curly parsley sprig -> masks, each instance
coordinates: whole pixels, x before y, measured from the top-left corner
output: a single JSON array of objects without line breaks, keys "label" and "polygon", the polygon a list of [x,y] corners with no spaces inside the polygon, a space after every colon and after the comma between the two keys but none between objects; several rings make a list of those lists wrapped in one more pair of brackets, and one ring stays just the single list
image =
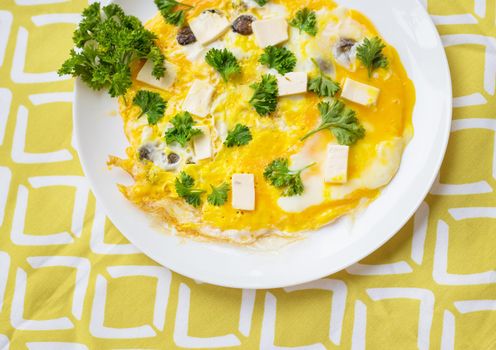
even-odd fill
[{"label": "curly parsley sprig", "polygon": [[255,0],[255,1],[258,5],[262,7],[263,6],[267,4],[269,0]]},{"label": "curly parsley sprig", "polygon": [[341,89],[339,84],[330,77],[325,74],[320,67],[316,60],[312,58],[312,61],[319,71],[319,76],[316,77],[309,80],[308,85],[308,90],[314,92],[321,97],[334,97],[339,91]]},{"label": "curly parsley sprig", "polygon": [[215,186],[211,185],[211,189],[212,189],[211,193],[208,195],[207,199],[210,204],[214,206],[220,206],[224,205],[227,201],[228,197],[228,193],[230,189],[230,186],[226,183],[224,183],[219,186]]},{"label": "curly parsley sprig", "polygon": [[264,49],[264,52],[260,58],[259,62],[269,67],[277,70],[279,74],[283,75],[293,71],[296,65],[297,61],[296,57],[293,52],[283,47],[269,46]]},{"label": "curly parsley sprig", "polygon": [[278,158],[269,164],[264,171],[264,177],[269,183],[275,187],[283,190],[282,195],[286,197],[301,195],[304,191],[304,185],[301,178],[301,173],[305,170],[315,165],[317,163],[313,163],[299,170],[291,170],[289,167],[289,161],[285,158]]},{"label": "curly parsley sprig", "polygon": [[165,72],[164,62],[165,58],[155,43],[156,35],[145,29],[139,19],[125,14],[121,7],[116,4],[111,4],[102,8],[99,3],[94,3],[85,9],[82,14],[82,19],[74,33],[73,40],[78,50],[71,50],[70,58],[66,60],[58,71],[58,75],[70,75],[81,78],[89,87],[95,90],[107,90],[111,97],[123,96],[132,84],[130,64],[143,59],[147,59],[153,63],[153,76],[158,79],[164,76]]},{"label": "curly parsley sprig", "polygon": [[181,112],[174,117],[171,121],[173,127],[168,129],[165,134],[165,138],[167,145],[175,142],[179,143],[184,148],[188,142],[195,136],[203,134],[201,130],[193,127],[195,123],[190,113],[188,112]]},{"label": "curly parsley sprig", "polygon": [[207,52],[205,59],[207,63],[215,69],[221,76],[226,83],[230,77],[241,72],[241,68],[234,54],[225,48],[221,50],[213,48]]},{"label": "curly parsley sprig", "polygon": [[234,129],[228,132],[227,138],[224,143],[227,147],[241,146],[246,145],[252,140],[252,135],[249,128],[245,125],[241,124],[237,124]]},{"label": "curly parsley sprig", "polygon": [[371,39],[365,38],[362,44],[357,47],[356,56],[364,65],[367,68],[369,77],[371,77],[374,70],[381,68],[386,68],[389,66],[389,62],[388,58],[384,55],[382,51],[386,46],[379,37],[375,37]]},{"label": "curly parsley sprig", "polygon": [[163,17],[166,22],[172,25],[178,26],[182,26],[184,24],[186,17],[186,12],[194,7],[193,6],[182,3],[175,0],[155,0],[156,5],[160,11]]},{"label": "curly parsley sprig", "polygon": [[141,110],[141,114],[137,117],[140,118],[144,115],[147,115],[148,124],[153,125],[157,124],[161,120],[164,115],[167,103],[161,96],[159,93],[149,91],[145,90],[138,91],[133,100],[133,104],[137,105]]},{"label": "curly parsley sprig", "polygon": [[253,97],[249,101],[250,103],[255,109],[259,115],[263,116],[267,116],[275,111],[277,107],[277,99],[279,94],[277,80],[275,76],[268,74],[262,76],[262,80],[260,82],[252,84],[250,87],[255,90]]},{"label": "curly parsley sprig", "polygon": [[183,198],[186,202],[194,207],[198,208],[201,204],[201,196],[206,192],[203,190],[194,188],[195,184],[195,180],[191,176],[184,172],[181,172],[175,181],[175,188],[177,193],[179,197]]},{"label": "curly parsley sprig", "polygon": [[298,11],[293,19],[291,20],[290,25],[299,29],[300,33],[304,31],[305,32],[312,36],[316,36],[318,31],[317,24],[317,19],[315,11],[311,11],[308,7]]},{"label": "curly parsley sprig", "polygon": [[321,102],[318,107],[322,120],[321,125],[307,134],[301,139],[302,141],[323,130],[329,129],[336,138],[339,144],[344,145],[352,145],[365,136],[365,130],[357,118],[354,110],[346,107],[344,103],[338,100],[334,100],[332,103],[326,102]]}]

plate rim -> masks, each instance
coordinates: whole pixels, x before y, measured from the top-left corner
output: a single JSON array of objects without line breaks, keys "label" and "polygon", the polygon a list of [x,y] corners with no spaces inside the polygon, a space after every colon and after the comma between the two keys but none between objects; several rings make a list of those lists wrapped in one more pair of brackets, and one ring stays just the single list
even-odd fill
[{"label": "plate rim", "polygon": [[[141,242],[134,237],[126,234],[123,230],[119,229],[119,225],[107,214],[109,211],[105,202],[96,188],[92,176],[88,169],[89,167],[81,147],[80,135],[78,131],[78,114],[79,104],[77,96],[83,84],[80,78],[76,78],[74,86],[74,100],[72,108],[73,118],[73,131],[75,147],[79,158],[82,169],[93,193],[96,199],[103,208],[109,219],[130,242],[134,245],[145,255],[161,265],[189,278],[224,287],[233,288],[268,289],[286,287],[303,284],[326,277],[342,270],[356,263],[374,252],[381,247],[397,234],[402,227],[408,222],[419,208],[430,191],[439,173],[446,154],[449,140],[451,132],[453,100],[453,88],[450,70],[446,53],[441,38],[433,21],[426,9],[417,0],[413,0],[428,19],[426,23],[435,33],[436,44],[441,48],[441,57],[444,73],[448,79],[447,91],[442,92],[447,93],[446,100],[446,114],[443,119],[445,119],[445,126],[438,155],[435,166],[432,166],[432,173],[428,181],[425,182],[425,187],[420,198],[403,220],[398,221],[396,228],[383,235],[381,240],[377,240],[375,244],[344,263],[338,264],[325,272],[312,274],[311,271],[304,277],[294,279],[289,283],[285,282],[261,283],[254,282],[242,284],[226,281],[220,281],[207,278],[203,279],[178,266],[167,266],[160,261],[157,257],[150,254]],[[216,241],[212,244],[218,244]]]}]

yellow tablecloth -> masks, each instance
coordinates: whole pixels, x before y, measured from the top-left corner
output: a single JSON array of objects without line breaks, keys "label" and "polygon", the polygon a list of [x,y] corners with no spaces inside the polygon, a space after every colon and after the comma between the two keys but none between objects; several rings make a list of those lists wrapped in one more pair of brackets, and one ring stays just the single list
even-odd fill
[{"label": "yellow tablecloth", "polygon": [[0,349],[155,349],[193,348],[274,349],[472,349],[483,350],[496,349],[496,162],[495,138],[496,124],[496,0],[429,0],[427,5],[445,43],[454,82],[454,120],[448,152],[438,180],[418,212],[402,231],[384,247],[360,263],[326,279],[295,288],[266,291],[232,290],[197,283],[158,266],[131,246],[105,217],[88,188],[71,137],[71,110],[73,81],[58,78],[55,72],[66,57],[71,45],[71,35],[80,12],[88,3],[81,0],[0,0]]}]

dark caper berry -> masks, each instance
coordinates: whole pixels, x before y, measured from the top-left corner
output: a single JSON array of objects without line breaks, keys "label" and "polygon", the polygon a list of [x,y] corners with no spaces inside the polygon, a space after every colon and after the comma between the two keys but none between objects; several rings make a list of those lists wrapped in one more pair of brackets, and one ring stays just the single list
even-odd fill
[{"label": "dark caper berry", "polygon": [[176,164],[180,159],[179,155],[178,155],[175,153],[169,153],[167,157],[168,163],[171,164]]},{"label": "dark caper berry", "polygon": [[233,22],[232,27],[233,31],[242,35],[251,35],[253,32],[252,28],[252,24],[255,20],[256,19],[252,16],[248,15],[241,15]]},{"label": "dark caper berry", "polygon": [[339,51],[337,52],[347,53],[356,43],[356,41],[352,39],[342,38],[338,43],[336,49]]},{"label": "dark caper berry", "polygon": [[325,73],[325,74],[332,75],[334,72],[334,68],[332,64],[330,62],[320,58],[318,59],[316,59],[316,61],[321,71]]},{"label": "dark caper berry", "polygon": [[197,41],[197,40],[194,34],[189,26],[186,26],[179,29],[178,33],[176,38],[178,43],[183,46],[191,44]]},{"label": "dark caper berry", "polygon": [[138,151],[140,161],[141,160],[151,160],[152,150],[150,146],[151,145],[144,145],[140,147]]}]

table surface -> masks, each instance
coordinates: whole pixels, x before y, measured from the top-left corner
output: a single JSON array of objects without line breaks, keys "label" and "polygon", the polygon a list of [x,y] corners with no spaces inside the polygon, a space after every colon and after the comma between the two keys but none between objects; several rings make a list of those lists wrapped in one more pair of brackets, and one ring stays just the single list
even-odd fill
[{"label": "table surface", "polygon": [[413,219],[385,246],[359,263],[325,279],[297,287],[267,291],[235,290],[198,283],[158,266],[126,241],[107,219],[91,193],[82,172],[72,138],[72,80],[58,77],[55,72],[66,57],[71,45],[71,34],[82,10],[89,3],[81,0],[0,0],[0,349],[130,349],[220,348],[253,349],[365,349],[496,349],[496,149],[496,0],[424,1],[442,37],[448,56],[454,84],[454,108],[452,133],[447,155],[436,183]]}]

